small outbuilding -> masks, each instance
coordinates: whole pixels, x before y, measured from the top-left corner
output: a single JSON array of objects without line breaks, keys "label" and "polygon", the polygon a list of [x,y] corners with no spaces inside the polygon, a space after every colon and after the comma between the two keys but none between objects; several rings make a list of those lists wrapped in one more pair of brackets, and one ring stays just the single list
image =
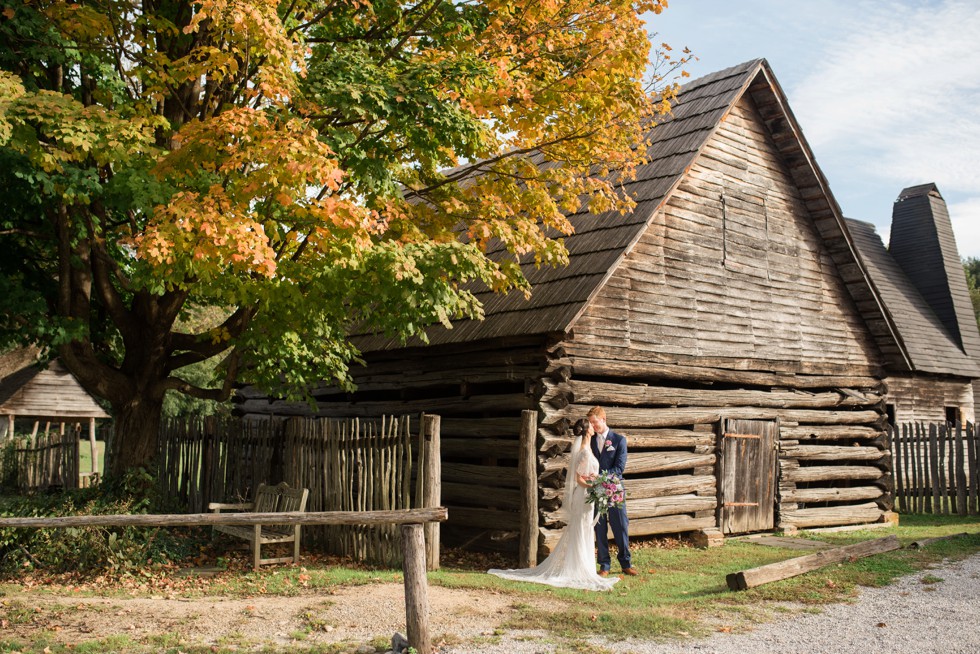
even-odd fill
[{"label": "small outbuilding", "polygon": [[96,420],[110,418],[109,414],[86,392],[66,368],[57,360],[53,360],[46,366],[28,365],[0,379],[0,417],[6,418],[0,422],[0,444],[14,435],[16,420],[21,419],[31,419],[34,423],[31,435],[37,436],[40,423],[59,424],[59,433],[64,433],[67,425],[87,424],[93,455],[93,473],[98,473],[98,463],[96,440]]}]

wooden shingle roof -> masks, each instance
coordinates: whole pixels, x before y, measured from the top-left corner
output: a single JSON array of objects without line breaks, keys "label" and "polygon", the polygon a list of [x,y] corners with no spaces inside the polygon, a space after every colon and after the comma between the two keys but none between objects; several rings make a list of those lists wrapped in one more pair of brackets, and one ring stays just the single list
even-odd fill
[{"label": "wooden shingle roof", "polygon": [[980,371],[977,362],[967,355],[939,318],[928,302],[883,243],[872,224],[848,218],[848,226],[867,268],[869,274],[896,325],[900,337],[911,360],[914,370],[924,372],[979,377]]},{"label": "wooden shingle roof", "polygon": [[[521,335],[565,332],[614,268],[637,240],[655,212],[682,178],[711,134],[764,62],[755,60],[695,80],[684,86],[670,116],[655,127],[649,162],[637,170],[636,178],[624,185],[624,190],[632,196],[637,205],[631,213],[624,215],[614,212],[595,214],[583,212],[569,216],[576,232],[564,238],[570,261],[567,267],[537,269],[531,264],[525,265],[525,273],[534,288],[529,301],[519,293],[497,295],[488,290],[479,290],[475,293],[484,306],[485,320],[458,320],[451,331],[435,325],[428,330],[430,344],[440,344]],[[399,348],[400,343],[378,335],[356,340],[363,352]]]},{"label": "wooden shingle roof", "polygon": [[44,418],[66,419],[89,418],[106,418],[110,417],[81,386],[60,362],[54,360],[45,368],[34,366],[27,366],[0,380],[0,415],[9,415]]}]

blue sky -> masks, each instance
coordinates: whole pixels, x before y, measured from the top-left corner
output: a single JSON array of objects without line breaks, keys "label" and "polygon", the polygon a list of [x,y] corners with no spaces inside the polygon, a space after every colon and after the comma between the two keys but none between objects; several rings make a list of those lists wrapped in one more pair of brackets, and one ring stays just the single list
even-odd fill
[{"label": "blue sky", "polygon": [[694,78],[755,58],[766,57],[787,96],[792,109],[845,216],[873,222],[887,243],[893,201],[904,187],[934,181],[948,204],[960,256],[980,257],[980,1],[976,0],[729,0],[670,0],[669,9],[647,21],[655,43],[666,42],[678,51],[688,46],[699,59],[686,67]]}]

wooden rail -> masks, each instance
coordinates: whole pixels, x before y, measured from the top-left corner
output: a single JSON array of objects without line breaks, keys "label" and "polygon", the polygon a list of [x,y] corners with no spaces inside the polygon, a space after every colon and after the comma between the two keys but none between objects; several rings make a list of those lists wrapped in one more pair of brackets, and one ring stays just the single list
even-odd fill
[{"label": "wooden rail", "polygon": [[426,551],[423,525],[447,520],[448,512],[445,506],[410,510],[353,512],[337,511],[326,512],[162,514],[136,515],[119,514],[28,518],[0,518],[0,527],[21,528],[51,528],[93,526],[126,526],[149,527],[216,525],[301,525],[306,524],[329,525],[371,525],[394,524],[402,525],[401,530],[404,559],[404,578],[407,634],[409,645],[422,654],[432,653],[432,646],[428,628],[429,609],[426,572]]}]

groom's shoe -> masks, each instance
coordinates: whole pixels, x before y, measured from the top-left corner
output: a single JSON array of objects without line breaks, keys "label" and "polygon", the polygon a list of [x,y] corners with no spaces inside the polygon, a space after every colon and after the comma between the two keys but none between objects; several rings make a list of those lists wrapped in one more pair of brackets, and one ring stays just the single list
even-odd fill
[{"label": "groom's shoe", "polygon": [[628,567],[630,568],[624,568],[622,573],[628,576],[637,576],[639,573],[637,569],[632,567]]},{"label": "groom's shoe", "polygon": [[609,575],[609,570],[607,570],[603,569],[598,572],[599,577],[608,577]]}]

